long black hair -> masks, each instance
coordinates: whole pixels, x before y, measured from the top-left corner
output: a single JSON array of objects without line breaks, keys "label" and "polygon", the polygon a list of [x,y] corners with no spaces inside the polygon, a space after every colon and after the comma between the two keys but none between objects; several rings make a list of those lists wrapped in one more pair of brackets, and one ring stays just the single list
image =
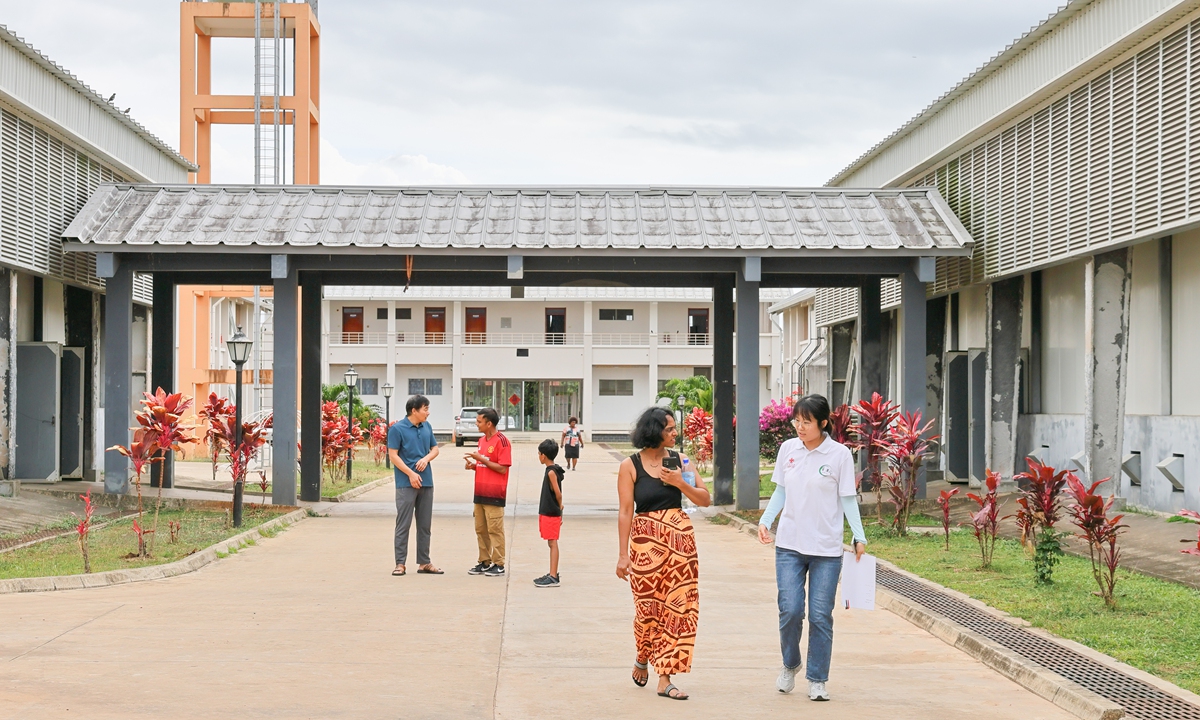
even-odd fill
[{"label": "long black hair", "polygon": [[633,446],[640,449],[648,449],[659,448],[663,442],[663,433],[667,426],[668,419],[672,419],[671,413],[662,407],[652,406],[643,411],[635,423],[630,435],[630,441]]},{"label": "long black hair", "polygon": [[822,431],[827,433],[831,428],[830,418],[831,410],[828,400],[824,396],[817,394],[810,394],[799,398],[792,407],[792,420],[802,417],[806,419],[815,420]]}]

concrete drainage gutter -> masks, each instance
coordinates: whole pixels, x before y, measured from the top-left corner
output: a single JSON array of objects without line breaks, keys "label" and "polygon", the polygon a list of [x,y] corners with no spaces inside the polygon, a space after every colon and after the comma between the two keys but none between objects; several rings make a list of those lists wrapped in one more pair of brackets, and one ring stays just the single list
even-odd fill
[{"label": "concrete drainage gutter", "polygon": [[263,532],[286,527],[307,518],[307,509],[298,509],[213,545],[178,561],[161,565],[125,570],[115,570],[98,573],[0,580],[0,594],[91,588],[167,578],[192,572],[218,560],[218,554],[242,547],[247,541],[261,538]]},{"label": "concrete drainage gutter", "polygon": [[[876,603],[904,618],[1057,706],[1085,720],[1115,720],[1126,717],[1126,710],[1120,705],[1039,664],[1035,663],[975,631],[888,588],[877,586]],[[1085,657],[1089,661],[1103,665],[1107,670],[1125,675],[1132,681],[1152,686],[1148,691],[1160,691],[1169,702],[1200,706],[1200,697],[1169,682],[1134,668],[1092,649],[1031,626],[1028,622],[1002,612],[964,594],[944,587],[901,569],[881,559],[876,559],[880,568],[920,583],[933,592],[939,592],[969,605],[993,618],[1033,634],[1064,649]],[[757,537],[757,524],[741,519],[722,508],[711,514],[722,517],[731,527]],[[1191,707],[1184,715],[1169,714],[1170,717],[1191,717]]]}]

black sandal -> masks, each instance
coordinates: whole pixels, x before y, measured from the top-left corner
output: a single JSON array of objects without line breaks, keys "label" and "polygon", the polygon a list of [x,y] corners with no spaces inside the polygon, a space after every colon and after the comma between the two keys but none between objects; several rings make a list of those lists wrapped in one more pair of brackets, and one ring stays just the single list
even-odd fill
[{"label": "black sandal", "polygon": [[[669,683],[667,687],[661,692],[656,693],[661,697],[664,697],[675,700],[686,700],[690,698],[672,683]],[[675,691],[675,695],[670,694]]]},{"label": "black sandal", "polygon": [[633,682],[639,687],[645,687],[648,683],[649,676],[647,663],[640,663],[635,660],[634,667],[647,672],[646,677],[639,682],[637,678],[633,678]]}]

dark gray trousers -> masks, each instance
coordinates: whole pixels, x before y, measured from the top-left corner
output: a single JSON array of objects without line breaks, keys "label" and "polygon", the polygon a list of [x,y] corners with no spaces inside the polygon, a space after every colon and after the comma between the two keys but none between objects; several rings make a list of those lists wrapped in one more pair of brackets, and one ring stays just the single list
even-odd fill
[{"label": "dark gray trousers", "polygon": [[416,557],[418,565],[430,564],[430,546],[433,497],[433,487],[426,487],[418,489],[407,485],[396,489],[396,504],[397,514],[394,545],[396,565],[407,564],[410,528],[415,514],[417,529],[417,550]]}]

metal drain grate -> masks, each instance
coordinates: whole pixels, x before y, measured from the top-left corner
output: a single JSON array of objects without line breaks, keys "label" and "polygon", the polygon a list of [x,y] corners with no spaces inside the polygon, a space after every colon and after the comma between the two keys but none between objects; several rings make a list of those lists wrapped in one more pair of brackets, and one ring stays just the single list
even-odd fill
[{"label": "metal drain grate", "polygon": [[1200,720],[1200,707],[1186,702],[1157,688],[1017,626],[1008,623],[923,583],[880,566],[877,572],[877,584],[946,617],[1023,657],[1123,707],[1129,717],[1141,720]]}]

